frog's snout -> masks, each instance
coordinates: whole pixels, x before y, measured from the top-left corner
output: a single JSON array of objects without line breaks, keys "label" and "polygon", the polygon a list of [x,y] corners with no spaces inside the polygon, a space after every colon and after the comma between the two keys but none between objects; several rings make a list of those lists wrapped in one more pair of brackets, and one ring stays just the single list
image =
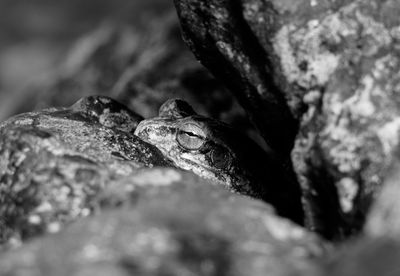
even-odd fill
[{"label": "frog's snout", "polygon": [[166,143],[170,143],[174,138],[174,131],[173,127],[169,126],[167,122],[160,120],[153,120],[144,120],[140,122],[136,129],[134,134],[143,140],[149,143],[153,144],[157,146],[161,146]]},{"label": "frog's snout", "polygon": [[138,125],[135,130],[134,135],[138,136],[138,137],[147,142],[150,140],[150,136],[149,132],[152,128],[152,124],[146,121],[147,120],[142,120]]}]

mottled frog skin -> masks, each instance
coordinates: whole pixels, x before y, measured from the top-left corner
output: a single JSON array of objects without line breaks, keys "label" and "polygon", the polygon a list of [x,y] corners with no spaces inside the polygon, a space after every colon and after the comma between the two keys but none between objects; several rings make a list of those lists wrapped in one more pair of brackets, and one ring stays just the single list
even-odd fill
[{"label": "mottled frog skin", "polygon": [[189,104],[181,100],[174,99],[168,101],[161,106],[158,117],[141,121],[136,129],[135,134],[145,141],[157,147],[180,168],[192,171],[201,176],[223,184],[233,191],[246,195],[264,200],[274,205],[279,214],[288,217],[297,222],[302,222],[303,214],[300,200],[301,196],[299,188],[291,172],[284,167],[272,154],[268,154],[248,137],[228,125],[216,120],[202,116],[196,113]]}]

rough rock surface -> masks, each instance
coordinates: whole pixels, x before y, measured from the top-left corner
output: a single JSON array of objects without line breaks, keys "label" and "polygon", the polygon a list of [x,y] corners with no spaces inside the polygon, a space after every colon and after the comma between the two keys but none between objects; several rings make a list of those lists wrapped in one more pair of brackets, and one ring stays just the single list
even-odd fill
[{"label": "rough rock surface", "polygon": [[218,79],[222,80],[229,89],[233,91],[252,119],[256,124],[262,135],[273,149],[285,156],[289,154],[297,131],[296,122],[290,112],[283,98],[272,79],[269,70],[267,56],[263,49],[252,33],[250,28],[244,21],[239,1],[221,0],[204,1],[196,0],[176,0],[175,4],[179,15],[185,40],[197,57]]},{"label": "rough rock surface", "polygon": [[[273,148],[283,153],[290,151],[293,140],[292,160],[304,193],[306,211],[310,214],[308,223],[311,228],[330,237],[339,237],[357,232],[363,224],[371,202],[382,184],[382,178],[393,159],[393,150],[399,145],[398,132],[400,127],[398,94],[399,90],[399,24],[398,13],[400,5],[397,1],[363,0],[320,1],[308,0],[267,0],[220,1],[175,0],[187,41],[202,62],[236,92]],[[281,118],[291,118],[299,123],[299,133],[294,140],[295,123]],[[275,125],[267,121],[273,110],[275,114]],[[285,134],[281,129],[289,129],[292,135]],[[289,141],[279,139],[288,136]],[[285,99],[284,104],[276,99]],[[290,110],[290,117],[285,106]],[[256,101],[245,101],[249,98]]]},{"label": "rough rock surface", "polygon": [[[396,94],[399,92],[399,57],[397,52],[399,23],[397,15],[400,5],[395,1],[377,1],[303,1],[296,6],[290,1],[279,2],[271,1],[269,10],[279,13],[279,23],[267,42],[264,34],[259,36],[264,45],[272,46],[279,70],[288,87],[283,90],[293,114],[300,120],[300,132],[297,138],[292,156],[298,174],[309,201],[317,205],[311,209],[318,211],[316,228],[319,229],[318,221],[323,221],[322,229],[333,231],[332,235],[350,234],[361,227],[371,202],[378,191],[386,171],[394,156],[393,150],[398,146],[399,114],[399,106]],[[248,5],[244,12],[250,17],[250,10],[257,11],[262,6]],[[262,12],[251,18],[260,20],[268,13]],[[331,195],[337,193],[337,200]],[[256,30],[256,24],[252,24]]]},{"label": "rough rock surface", "polygon": [[194,175],[171,169],[146,169],[138,172],[121,182],[123,187],[131,187],[130,193],[116,187],[111,190],[129,199],[125,207],[80,221],[70,226],[60,233],[30,242],[20,249],[2,254],[0,258],[0,275],[16,275],[36,276],[43,275],[203,275],[296,275],[300,273],[307,276],[314,270],[315,260],[324,253],[324,248],[318,239],[312,234],[286,220],[277,217],[269,206],[263,203],[233,194],[219,186],[208,183]]},{"label": "rough rock surface", "polygon": [[22,240],[46,231],[55,232],[65,223],[90,214],[94,206],[92,200],[101,189],[111,181],[125,176],[140,167],[172,166],[171,162],[165,158],[158,149],[136,137],[132,133],[141,117],[108,98],[100,97],[90,97],[81,100],[70,108],[52,109],[34,113],[22,114],[0,124],[0,243],[10,243],[17,244]]}]

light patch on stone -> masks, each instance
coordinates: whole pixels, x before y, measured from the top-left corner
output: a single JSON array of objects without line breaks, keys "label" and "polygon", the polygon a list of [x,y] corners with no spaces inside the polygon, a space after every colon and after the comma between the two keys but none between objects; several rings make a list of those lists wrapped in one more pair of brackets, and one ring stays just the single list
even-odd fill
[{"label": "light patch on stone", "polygon": [[284,73],[286,77],[289,82],[294,82],[299,74],[297,63],[292,47],[290,43],[290,38],[291,32],[295,30],[295,26],[289,25],[283,27],[277,34],[274,40],[274,49],[280,58],[281,65]]},{"label": "light patch on stone", "polygon": [[217,43],[216,41],[216,45],[220,51],[227,55],[227,57],[231,60],[236,58],[234,53],[230,45],[222,41],[218,41]]},{"label": "light patch on stone", "polygon": [[349,122],[346,116],[341,116],[341,112],[337,111],[338,113],[331,114],[331,118],[330,118],[326,128],[321,132],[322,142],[322,146],[328,153],[329,158],[332,160],[331,162],[336,165],[339,171],[343,173],[348,173],[352,171],[360,169],[360,158],[357,151],[362,145],[359,138],[349,130],[348,126]]},{"label": "light patch on stone", "polygon": [[39,217],[41,216],[36,215],[32,215],[28,217],[28,221],[30,224],[39,225],[42,221],[43,220]]},{"label": "light patch on stone", "polygon": [[306,103],[311,104],[315,104],[320,100],[321,96],[321,92],[317,90],[312,90],[306,94],[303,98],[303,102]]},{"label": "light patch on stone", "polygon": [[320,23],[319,20],[313,19],[315,20],[312,20],[308,22],[308,26],[311,28],[316,28],[318,27]]},{"label": "light patch on stone", "polygon": [[327,52],[323,54],[322,53],[314,58],[312,62],[309,65],[309,71],[306,77],[311,80],[314,76],[316,78],[318,86],[319,85],[323,85],[327,83],[332,73],[335,71],[339,64],[339,57],[335,55],[331,54],[327,54],[329,53]]},{"label": "light patch on stone", "polygon": [[332,158],[332,162],[336,165],[339,171],[343,173],[348,173],[359,170],[361,166],[358,154],[356,153],[356,149],[358,146],[358,141],[356,137],[351,138],[350,134],[343,137],[342,142],[338,145],[331,148],[328,155]]},{"label": "light patch on stone", "polygon": [[[311,20],[304,29],[296,30],[295,32],[295,27],[291,25],[285,26],[278,32],[274,40],[274,49],[280,58],[281,66],[286,77],[289,82],[308,89],[316,85],[322,86],[327,83],[332,73],[339,67],[340,57],[330,52],[322,47],[321,34],[326,31],[325,27],[318,20]],[[301,71],[301,64],[306,64],[306,69]]]},{"label": "light patch on stone", "polygon": [[299,227],[297,227],[288,221],[283,219],[279,219],[272,217],[265,217],[264,220],[265,225],[268,230],[268,231],[275,239],[283,241],[292,240],[297,240],[302,238],[305,236],[305,232]]},{"label": "light patch on stone", "polygon": [[177,171],[173,170],[169,170],[153,169],[155,170],[151,170],[142,172],[138,175],[133,176],[132,178],[135,184],[143,186],[151,185],[156,186],[168,186],[175,182],[179,182],[182,178],[181,174]]},{"label": "light patch on stone", "polygon": [[85,217],[89,216],[91,212],[90,209],[86,208],[83,208],[81,212],[81,216],[84,217]]},{"label": "light patch on stone", "polygon": [[329,112],[333,115],[330,115],[336,118],[341,114],[343,108],[343,104],[339,94],[337,91],[330,96],[325,98],[325,102],[323,105],[324,108],[329,107],[329,110],[325,110],[325,112]]},{"label": "light patch on stone", "polygon": [[60,231],[61,230],[61,226],[59,222],[54,222],[50,223],[47,227],[47,231],[50,233],[56,233]]},{"label": "light patch on stone", "polygon": [[108,98],[103,97],[99,98],[99,101],[104,104],[110,104],[111,102],[112,101]]},{"label": "light patch on stone", "polygon": [[108,120],[111,113],[109,108],[107,108],[103,110],[101,115],[99,117],[99,122],[103,125],[109,126],[108,125]]},{"label": "light patch on stone", "polygon": [[316,0],[311,0],[310,2],[310,6],[314,7],[318,5],[318,1]]},{"label": "light patch on stone", "polygon": [[36,206],[35,212],[41,213],[50,212],[51,212],[53,208],[51,204],[47,201],[42,202],[37,208]]},{"label": "light patch on stone", "polygon": [[357,195],[359,190],[359,186],[358,185],[352,178],[346,177],[337,182],[336,185],[338,191],[339,197],[339,201],[341,208],[344,213],[348,213],[352,211],[353,209],[354,200]]},{"label": "light patch on stone", "polygon": [[354,95],[345,101],[342,105],[344,108],[348,108],[352,114],[361,117],[369,117],[375,113],[375,109],[374,105],[371,100],[371,94],[373,93],[375,80],[370,76],[366,75],[362,80],[362,88],[357,90]]},{"label": "light patch on stone", "polygon": [[34,121],[32,120],[34,119],[28,118],[23,118],[21,119],[20,119],[16,121],[15,120],[15,124],[20,125],[32,125]]},{"label": "light patch on stone", "polygon": [[383,147],[384,152],[386,155],[391,153],[394,148],[398,146],[399,142],[400,124],[400,118],[397,118],[392,121],[387,123],[377,130],[377,134]]},{"label": "light patch on stone", "polygon": [[97,246],[93,244],[88,244],[90,245],[86,245],[82,250],[80,258],[82,258],[86,260],[98,260],[101,255],[101,252]]}]

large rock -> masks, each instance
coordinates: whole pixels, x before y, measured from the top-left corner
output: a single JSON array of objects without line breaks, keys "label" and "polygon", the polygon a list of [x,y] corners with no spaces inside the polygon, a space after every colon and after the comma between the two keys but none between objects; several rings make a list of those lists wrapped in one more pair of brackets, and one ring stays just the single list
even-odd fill
[{"label": "large rock", "polygon": [[176,0],[175,3],[181,22],[184,38],[196,56],[218,79],[222,80],[229,89],[233,91],[252,119],[256,124],[262,135],[273,149],[285,156],[290,153],[297,130],[297,124],[289,110],[283,96],[274,82],[270,73],[272,67],[264,50],[243,18],[241,5],[239,1],[221,0],[204,1],[196,0]]},{"label": "large rock", "polygon": [[116,198],[120,195],[125,207],[80,221],[70,226],[60,233],[32,241],[21,248],[1,255],[0,260],[0,275],[24,275],[28,276],[53,275],[211,275],[310,275],[315,269],[315,260],[326,251],[318,238],[287,220],[277,217],[269,206],[263,203],[233,194],[194,175],[171,169],[148,169],[135,173],[104,194],[106,198]]},{"label": "large rock", "polygon": [[90,97],[81,100],[70,108],[51,109],[33,113],[22,114],[12,118],[0,125],[0,243],[18,244],[23,240],[47,231],[56,232],[66,223],[90,214],[97,204],[91,200],[111,181],[126,176],[141,167],[172,166],[171,162],[165,158],[158,149],[133,135],[134,130],[141,117],[111,99],[102,97]]},{"label": "large rock", "polygon": [[325,265],[320,267],[324,268],[314,275],[334,276],[361,276],[390,275],[399,275],[398,261],[400,257],[400,246],[399,242],[390,238],[377,238],[371,239],[367,238],[363,238],[356,241],[343,245],[341,249],[336,252],[332,257],[325,261]]},{"label": "large rock", "polygon": [[[357,232],[363,224],[371,202],[382,184],[382,179],[393,158],[393,150],[398,146],[399,116],[399,54],[399,25],[398,12],[400,8],[398,1],[359,0],[327,1],[255,0],[221,1],[176,0],[186,40],[203,63],[235,91],[273,148],[283,153],[289,152],[293,143],[292,160],[303,188],[309,227],[330,237],[339,237]],[[299,133],[295,139],[296,130],[294,121],[299,124]]]}]

